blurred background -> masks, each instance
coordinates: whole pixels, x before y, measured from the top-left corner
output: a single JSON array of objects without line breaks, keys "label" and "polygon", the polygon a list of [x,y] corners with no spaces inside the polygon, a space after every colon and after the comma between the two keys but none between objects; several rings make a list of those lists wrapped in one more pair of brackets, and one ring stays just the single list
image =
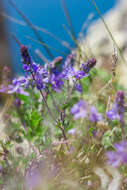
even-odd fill
[{"label": "blurred background", "polygon": [[[82,39],[86,33],[88,26],[99,17],[93,5],[90,0],[55,0],[23,0],[19,2],[19,0],[1,0],[2,7],[0,5],[1,11],[1,27],[0,32],[1,40],[1,44],[5,43],[6,45],[9,44],[9,50],[13,71],[17,73],[22,72],[22,67],[20,57],[19,47],[15,41],[12,37],[12,34],[14,34],[20,42],[28,46],[35,61],[41,62],[39,58],[40,54],[50,60],[54,57],[59,55],[63,56],[63,53],[68,54],[74,46],[73,40],[72,40],[67,31],[71,28],[74,36]],[[95,0],[96,3],[100,10],[102,14],[104,14],[114,7],[118,0],[112,0],[108,1],[102,0]],[[36,39],[35,40],[39,41],[39,38],[45,43],[49,45],[55,49],[50,48],[48,52],[45,48],[41,45],[28,38]],[[4,53],[1,53],[1,61],[5,52],[8,54],[4,49],[4,46],[2,45]],[[5,62],[10,62],[6,55]],[[30,25],[37,30],[33,31]],[[39,37],[37,37],[36,33],[38,31]]]}]

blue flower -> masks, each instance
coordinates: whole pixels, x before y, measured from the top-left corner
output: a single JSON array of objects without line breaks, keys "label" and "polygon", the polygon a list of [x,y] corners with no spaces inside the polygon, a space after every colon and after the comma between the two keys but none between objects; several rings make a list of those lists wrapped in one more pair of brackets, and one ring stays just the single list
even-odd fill
[{"label": "blue flower", "polygon": [[0,85],[0,93],[6,93],[8,89],[5,85],[1,84],[3,85]]},{"label": "blue flower", "polygon": [[75,128],[71,128],[73,129],[68,130],[68,134],[73,135],[77,134],[76,133],[76,129]]},{"label": "blue flower", "polygon": [[15,78],[12,80],[12,84],[8,85],[7,92],[9,94],[17,93],[18,94],[22,94],[26,96],[30,95],[29,94],[29,93],[25,91],[25,88],[28,88],[29,84],[29,82],[30,78],[28,77],[22,76],[18,78]]},{"label": "blue flower", "polygon": [[112,110],[107,111],[106,114],[107,118],[111,120],[119,120],[119,116],[117,108],[117,104],[115,102],[112,109]]},{"label": "blue flower", "polygon": [[96,63],[96,59],[94,58],[90,58],[92,59],[89,59],[86,63],[81,65],[80,70],[75,73],[75,76],[77,80],[79,80],[83,78],[88,76],[89,75],[89,71],[94,67]]},{"label": "blue flower", "polygon": [[36,73],[39,67],[39,65],[35,63],[32,63],[32,66],[31,66],[34,73]]},{"label": "blue flower", "polygon": [[65,80],[70,78],[74,76],[73,60],[73,55],[71,54],[69,55],[68,55],[62,68],[61,78],[65,79]]},{"label": "blue flower", "polygon": [[23,64],[23,70],[27,72],[28,71],[30,71],[30,66],[25,64]]},{"label": "blue flower", "polygon": [[93,106],[91,107],[90,108],[90,113],[89,118],[91,122],[97,122],[102,120],[102,115],[97,112],[97,109]]},{"label": "blue flower", "polygon": [[70,112],[72,112],[70,113],[74,115],[74,120],[81,118],[85,118],[87,115],[87,106],[86,102],[85,102],[82,100],[81,99],[78,103],[74,104],[75,105],[71,108]]},{"label": "blue flower", "polygon": [[82,92],[82,88],[81,84],[75,84],[75,87],[77,91],[81,93]]},{"label": "blue flower", "polygon": [[78,81],[79,80],[83,78],[88,76],[88,74],[85,74],[85,72],[81,70],[80,70],[76,72],[75,73],[75,77]]},{"label": "blue flower", "polygon": [[114,147],[116,151],[108,151],[106,154],[107,158],[107,162],[108,164],[114,166],[112,167],[117,167],[121,165],[122,164],[127,164],[127,141],[121,141],[120,143],[116,143],[115,142]]},{"label": "blue flower", "polygon": [[51,82],[51,86],[53,90],[57,92],[61,92],[61,88],[62,88],[64,83],[60,77],[53,74],[52,73],[50,84]]},{"label": "blue flower", "polygon": [[21,94],[27,96],[29,96],[29,93],[24,90],[24,88],[19,85],[13,86],[15,85],[10,85],[9,84],[7,93],[9,94],[18,93],[16,94]]},{"label": "blue flower", "polygon": [[122,122],[123,121],[124,113],[124,92],[122,91],[118,91],[115,98],[113,105],[112,110],[107,111],[106,114],[107,118],[111,120],[115,120],[116,119],[121,121]]}]

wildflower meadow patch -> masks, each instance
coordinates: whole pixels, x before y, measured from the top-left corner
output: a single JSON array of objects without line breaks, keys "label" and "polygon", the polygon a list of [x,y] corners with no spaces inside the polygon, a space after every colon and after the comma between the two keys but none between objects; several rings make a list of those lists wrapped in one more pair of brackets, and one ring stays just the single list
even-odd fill
[{"label": "wildflower meadow patch", "polygon": [[[0,138],[0,189],[27,190],[107,190],[122,190],[127,189],[127,114],[127,88],[119,84],[117,66],[123,62],[123,56],[120,50],[108,28],[107,30],[111,36],[115,47],[111,56],[111,63],[109,68],[105,69],[99,66],[99,60],[97,56],[92,53],[82,52],[79,41],[75,39],[71,36],[78,46],[65,57],[59,56],[50,60],[45,60],[44,64],[36,63],[27,46],[22,44],[15,38],[19,46],[21,59],[21,63],[23,70],[22,76],[9,77],[11,72],[7,67],[3,67],[2,80],[0,87],[0,95],[6,97],[3,101],[5,105],[2,110],[1,115],[1,123],[4,122],[4,136]],[[99,11],[95,3],[94,5],[98,12]],[[102,16],[103,23],[107,26]]]}]

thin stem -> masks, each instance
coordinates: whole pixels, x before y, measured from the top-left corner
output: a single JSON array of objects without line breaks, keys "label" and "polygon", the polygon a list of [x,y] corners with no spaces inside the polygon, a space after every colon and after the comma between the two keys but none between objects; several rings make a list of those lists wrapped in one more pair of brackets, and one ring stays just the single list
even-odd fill
[{"label": "thin stem", "polygon": [[77,80],[75,80],[74,84],[71,89],[70,92],[69,92],[67,97],[64,103],[65,104],[67,104],[69,100],[71,95],[72,95],[72,93],[75,88],[75,86],[77,82]]},{"label": "thin stem", "polygon": [[[42,90],[39,90],[44,102],[49,113],[55,122],[58,123],[58,122],[55,117],[52,113],[48,105],[44,95],[43,94]],[[65,133],[64,126],[65,125],[58,127],[61,129],[64,140],[67,141],[67,138]],[[32,76],[34,80],[35,82],[36,80],[32,71],[30,71]],[[67,142],[66,141],[66,145],[69,152],[69,147]],[[61,117],[62,121],[63,125],[64,123],[64,122],[62,118]]]},{"label": "thin stem", "polygon": [[9,2],[11,5],[18,13],[24,20],[33,31],[36,36],[41,43],[42,41],[42,45],[45,50],[50,58],[53,59],[54,57],[50,51],[48,47],[43,45],[44,41],[37,31],[35,27],[31,22],[21,11],[21,10],[18,9],[15,3],[11,0],[9,0]]},{"label": "thin stem", "polygon": [[[64,47],[70,50],[72,50],[72,49],[69,44],[69,43],[63,40],[58,37],[53,33],[46,29],[35,25],[33,25],[36,30],[46,34],[54,39],[60,43],[58,44],[60,44]],[[6,19],[10,21],[20,25],[24,27],[26,27],[27,26],[26,22],[18,20],[16,18],[6,14],[7,13],[1,12],[0,15],[1,15]]]},{"label": "thin stem", "polygon": [[17,45],[21,46],[21,44],[19,40],[18,39],[15,34],[12,33],[11,35],[13,39],[14,39],[17,44]]},{"label": "thin stem", "polygon": [[45,47],[49,47],[48,48],[53,50],[57,52],[63,54],[61,55],[67,56],[67,54],[57,49],[52,47],[53,46],[48,45],[43,42],[38,41],[34,39],[29,36],[27,36],[25,37],[39,44],[43,44]]},{"label": "thin stem", "polygon": [[52,96],[52,92],[48,90],[48,94],[49,94],[52,100],[54,106],[58,113],[60,113],[60,110],[55,100],[53,94]]},{"label": "thin stem", "polygon": [[[63,23],[63,27],[72,40],[78,49],[78,50],[80,54],[80,56],[82,56],[82,52],[79,42],[78,43],[77,39],[75,39],[73,35],[71,33],[66,27]],[[77,62],[80,64],[80,62],[78,60]]]},{"label": "thin stem", "polygon": [[61,127],[62,134],[64,138],[65,143],[68,150],[69,151],[70,151],[69,144],[68,146],[67,138],[65,132],[64,127],[65,126]]},{"label": "thin stem", "polygon": [[62,134],[64,138],[65,143],[67,147],[68,151],[70,151],[70,150],[69,146],[67,142],[67,138],[65,132],[65,128],[64,126],[65,114],[63,118],[63,112],[60,113],[60,114],[62,125],[60,128],[62,132]]},{"label": "thin stem", "polygon": [[76,46],[78,46],[78,42],[77,41],[73,36],[71,33],[63,23],[63,27],[64,29],[72,40]]},{"label": "thin stem", "polygon": [[[57,121],[55,117],[52,113],[48,105],[44,95],[43,94],[42,90],[39,90],[44,102],[47,109],[49,113],[55,122],[57,123]],[[36,80],[34,75],[32,71],[30,71],[30,72],[32,76],[34,81],[36,82]]]},{"label": "thin stem", "polygon": [[76,39],[75,31],[74,31],[71,20],[69,14],[69,13],[66,6],[65,1],[66,0],[61,0],[63,9],[64,11],[64,13],[66,17],[69,27],[71,31],[71,33],[74,39]]}]

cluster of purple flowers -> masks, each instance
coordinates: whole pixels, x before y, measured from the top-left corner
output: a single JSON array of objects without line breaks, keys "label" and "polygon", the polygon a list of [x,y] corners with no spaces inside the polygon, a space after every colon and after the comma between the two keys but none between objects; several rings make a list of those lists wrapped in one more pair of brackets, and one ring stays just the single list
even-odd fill
[{"label": "cluster of purple flowers", "polygon": [[11,85],[8,85],[8,89],[7,93],[10,94],[17,93],[18,94],[22,94],[26,96],[27,96],[30,94],[24,90],[24,86],[26,88],[28,88],[29,84],[29,78],[27,77],[22,77],[24,76],[20,77],[16,79],[17,78],[13,79],[13,80]]},{"label": "cluster of purple flowers", "polygon": [[115,142],[114,147],[116,151],[109,151],[106,153],[107,159],[107,163],[112,166],[115,167],[117,167],[121,165],[122,164],[127,164],[127,142],[125,141],[121,141],[120,143],[116,143]]},{"label": "cluster of purple flowers", "polygon": [[80,100],[78,103],[74,104],[73,108],[72,106],[70,113],[71,111],[71,115],[72,113],[74,117],[74,120],[76,120],[80,118],[84,118],[88,116],[90,121],[93,122],[97,122],[102,120],[102,115],[99,113],[98,113],[97,109],[93,106],[88,106],[88,105],[84,100]]},{"label": "cluster of purple flowers", "polygon": [[4,93],[11,94],[15,93],[20,94],[27,96],[30,94],[28,92],[24,90],[24,86],[26,88],[28,88],[29,84],[29,82],[30,78],[28,77],[27,77],[21,76],[23,77],[15,78],[12,80],[12,84],[8,85],[9,86],[5,85],[1,85],[0,90],[0,92]]},{"label": "cluster of purple flowers", "polygon": [[[29,95],[27,91],[23,90],[26,88],[31,84],[37,88],[39,90],[41,90],[45,88],[48,88],[50,85],[52,89],[57,92],[61,92],[61,90],[64,85],[64,80],[68,80],[73,77],[73,81],[76,81],[81,79],[84,77],[88,76],[88,74],[90,70],[96,63],[96,59],[93,58],[88,60],[85,64],[82,64],[82,65],[78,71],[74,71],[74,65],[75,61],[74,60],[74,56],[71,54],[67,57],[64,64],[62,64],[63,58],[59,56],[52,61],[47,63],[43,66],[40,65],[32,61],[32,60],[29,54],[28,49],[26,46],[22,45],[20,47],[21,56],[22,60],[23,68],[26,74],[25,76],[13,80],[11,85],[5,86],[1,86],[0,91],[1,92],[5,92],[9,94],[15,93],[22,94],[26,95],[27,97]],[[79,91],[80,92],[82,91],[82,87],[79,83],[75,84],[75,89]]]},{"label": "cluster of purple flowers", "polygon": [[82,64],[79,71],[75,72],[75,74],[74,74],[76,79],[79,80],[89,75],[89,72],[91,69],[92,68],[96,65],[96,59],[94,58],[90,58],[92,59],[89,59],[86,63]]},{"label": "cluster of purple flowers", "polygon": [[28,50],[26,46],[22,45],[20,48],[21,56],[22,56],[22,60],[24,71],[28,72],[26,73],[30,72],[31,76],[32,80],[33,78],[33,84],[34,82],[38,90],[43,90],[41,89],[45,88],[46,84],[47,84],[49,79],[48,76],[48,71],[43,67],[38,64],[37,64],[34,62],[32,60],[28,52]]},{"label": "cluster of purple flowers", "polygon": [[75,115],[74,116],[74,118],[75,120],[81,118],[85,118],[87,115],[87,103],[82,100],[81,99],[78,103],[74,104],[74,105],[71,109],[71,114]]}]

